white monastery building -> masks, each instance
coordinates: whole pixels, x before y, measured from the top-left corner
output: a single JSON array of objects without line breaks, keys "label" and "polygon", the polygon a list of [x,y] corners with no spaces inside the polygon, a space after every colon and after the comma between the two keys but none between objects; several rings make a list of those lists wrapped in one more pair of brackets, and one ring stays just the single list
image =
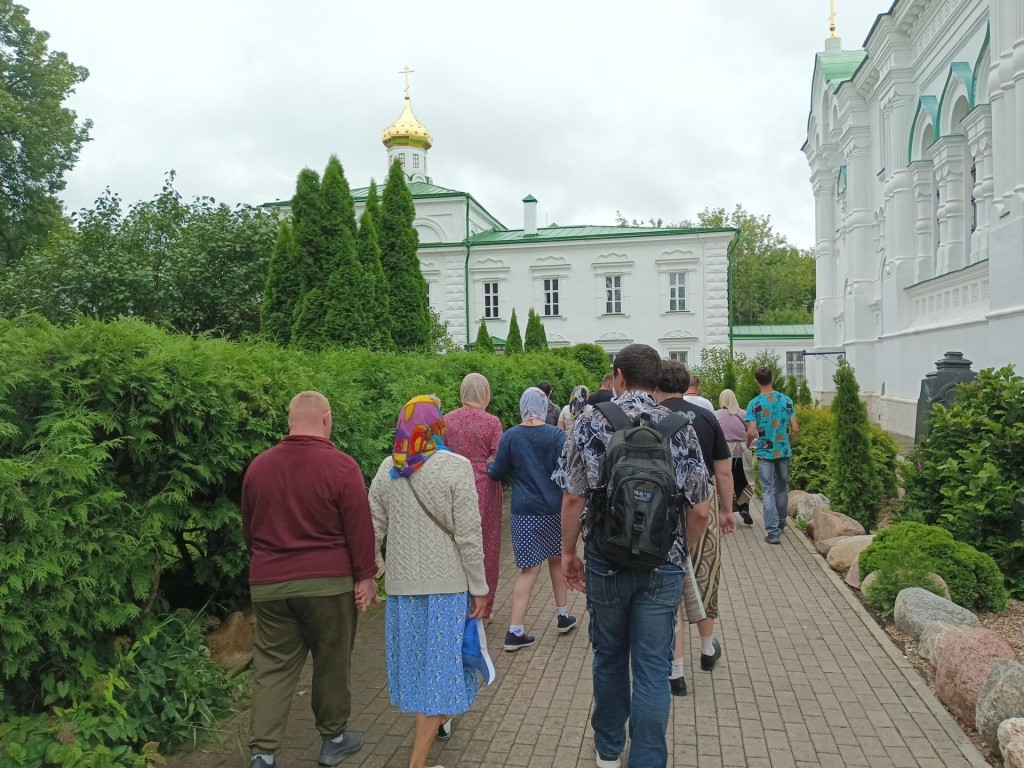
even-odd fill
[{"label": "white monastery building", "polygon": [[[729,250],[737,232],[733,229],[687,229],[604,226],[538,226],[537,201],[531,194],[523,198],[523,220],[519,229],[510,229],[487,211],[472,194],[436,185],[428,172],[428,155],[434,139],[413,114],[406,86],[404,107],[398,119],[382,133],[388,164],[399,161],[405,172],[416,210],[414,226],[418,234],[420,266],[428,285],[430,306],[447,324],[454,342],[460,346],[474,342],[482,319],[492,337],[503,343],[515,308],[522,333],[531,307],[541,316],[550,348],[586,342],[597,344],[612,356],[629,343],[647,343],[665,356],[696,363],[704,346],[729,346]],[[772,337],[772,327],[760,327],[736,339],[737,351],[775,350],[781,361],[792,358],[790,373],[803,374],[799,351],[813,344],[810,327],[798,326],[799,335],[793,337],[790,325],[779,340]],[[352,189],[358,217],[362,211],[369,188]],[[290,202],[268,203],[285,214]]]},{"label": "white monastery building", "polygon": [[[815,60],[805,153],[810,165],[816,215],[817,294],[814,331],[817,352],[843,352],[854,367],[871,414],[892,432],[913,436],[921,380],[948,349],[959,351],[974,362],[974,370],[1011,364],[1024,369],[1024,2],[1020,0],[898,0],[877,19],[861,49],[845,49],[834,33]],[[830,400],[835,357],[807,357],[807,375],[817,398]]]}]

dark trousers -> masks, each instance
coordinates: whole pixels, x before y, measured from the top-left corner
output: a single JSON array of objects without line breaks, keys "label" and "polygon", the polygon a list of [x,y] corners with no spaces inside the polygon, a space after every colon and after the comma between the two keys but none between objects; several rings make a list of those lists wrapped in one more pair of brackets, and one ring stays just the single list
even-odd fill
[{"label": "dark trousers", "polygon": [[326,597],[295,598],[255,603],[254,608],[257,619],[253,659],[254,673],[249,745],[253,753],[273,754],[280,749],[297,683],[308,654],[312,653],[313,667],[311,705],[318,731],[323,738],[334,738],[345,730],[351,711],[350,662],[354,643],[357,618],[353,591]]}]

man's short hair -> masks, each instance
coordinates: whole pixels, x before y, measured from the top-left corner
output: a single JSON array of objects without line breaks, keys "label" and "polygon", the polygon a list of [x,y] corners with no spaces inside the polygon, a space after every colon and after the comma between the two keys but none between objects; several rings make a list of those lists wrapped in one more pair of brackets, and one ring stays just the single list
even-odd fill
[{"label": "man's short hair", "polygon": [[755,371],[755,378],[759,385],[763,386],[767,386],[773,382],[774,376],[771,368],[767,366],[759,366]]},{"label": "man's short hair", "polygon": [[552,386],[549,382],[545,380],[540,382],[536,385],[544,394],[550,398],[552,390]]},{"label": "man's short hair", "polygon": [[695,388],[700,388],[701,384],[701,380],[697,374],[691,374],[689,380],[689,384],[688,388],[692,387]]},{"label": "man's short hair", "polygon": [[627,386],[654,391],[657,387],[661,374],[661,358],[658,352],[650,346],[643,344],[630,344],[622,349],[615,357],[613,364],[613,372],[617,370],[621,372]]},{"label": "man's short hair", "polygon": [[682,394],[686,392],[692,379],[686,367],[680,360],[662,360],[658,388],[665,393],[671,393]]},{"label": "man's short hair", "polygon": [[612,387],[613,379],[614,377],[612,373],[608,373],[604,375],[602,380],[601,387],[603,389],[609,389]]}]

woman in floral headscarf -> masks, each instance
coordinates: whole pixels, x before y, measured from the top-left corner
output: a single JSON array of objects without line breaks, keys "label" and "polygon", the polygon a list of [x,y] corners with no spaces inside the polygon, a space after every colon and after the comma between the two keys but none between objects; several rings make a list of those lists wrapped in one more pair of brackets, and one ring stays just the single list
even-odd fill
[{"label": "woman in floral headscarf", "polygon": [[488,590],[484,572],[481,530],[473,471],[468,460],[448,450],[445,441],[445,426],[436,396],[418,396],[409,401],[399,413],[393,453],[382,462],[370,486],[369,496],[378,555],[387,535],[385,646],[391,703],[405,712],[416,712],[416,734],[409,768],[423,768],[435,735],[445,738],[451,734],[451,716],[467,711],[480,688],[476,674],[463,666],[462,647],[466,618],[482,617]]},{"label": "woman in floral headscarf", "polygon": [[508,430],[501,439],[495,459],[488,469],[490,476],[496,480],[512,477],[511,530],[516,566],[521,570],[514,585],[510,627],[503,644],[506,651],[532,646],[537,640],[526,633],[524,624],[531,594],[543,564],[547,562],[557,609],[556,630],[562,634],[576,627],[577,619],[569,614],[567,606],[567,588],[561,565],[561,513],[562,491],[551,479],[566,440],[564,431],[553,425],[545,423],[548,401],[546,394],[536,386],[523,391],[520,402],[521,424]]}]

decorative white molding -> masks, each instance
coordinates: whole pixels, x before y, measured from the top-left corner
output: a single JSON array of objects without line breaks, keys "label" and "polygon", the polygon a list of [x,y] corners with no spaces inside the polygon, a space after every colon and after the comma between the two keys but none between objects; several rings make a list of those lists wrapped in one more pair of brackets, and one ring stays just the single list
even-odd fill
[{"label": "decorative white molding", "polygon": [[669,331],[659,338],[662,341],[683,341],[694,342],[698,340],[696,335],[689,331],[677,329]]}]

